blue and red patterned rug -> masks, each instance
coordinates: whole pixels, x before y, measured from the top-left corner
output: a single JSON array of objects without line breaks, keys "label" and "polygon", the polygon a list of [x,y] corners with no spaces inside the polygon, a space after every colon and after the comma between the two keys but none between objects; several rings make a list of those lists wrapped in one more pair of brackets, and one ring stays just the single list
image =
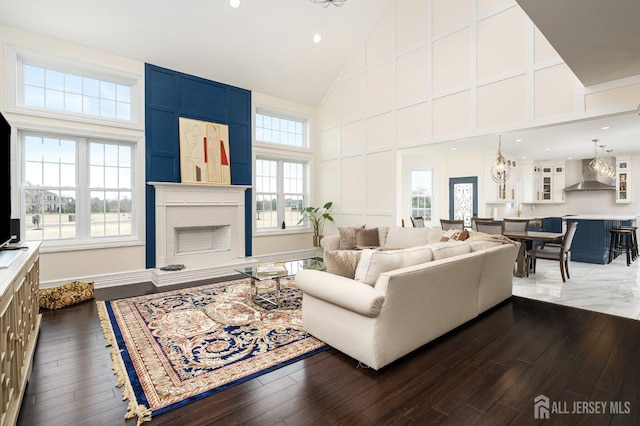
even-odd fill
[{"label": "blue and red patterned rug", "polygon": [[123,398],[130,400],[125,418],[137,417],[139,425],[155,416],[195,401],[317,353],[328,348],[325,344],[303,331],[301,309],[302,294],[291,281],[282,280],[280,307],[276,309],[267,303],[258,304],[251,301],[249,279],[243,279],[198,287],[110,301],[97,301],[98,310],[107,345],[112,347],[113,368],[118,377],[116,387],[124,386]]}]

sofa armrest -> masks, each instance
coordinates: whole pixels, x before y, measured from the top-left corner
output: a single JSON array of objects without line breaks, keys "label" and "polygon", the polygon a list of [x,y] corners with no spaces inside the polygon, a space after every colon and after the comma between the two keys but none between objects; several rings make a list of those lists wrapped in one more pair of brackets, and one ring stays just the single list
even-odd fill
[{"label": "sofa armrest", "polygon": [[321,240],[320,244],[324,251],[327,251],[338,250],[340,246],[340,235],[331,235],[329,236],[324,236]]},{"label": "sofa armrest", "polygon": [[295,275],[295,285],[306,294],[325,301],[351,311],[370,317],[376,317],[379,313],[384,301],[384,294],[376,290],[372,287],[366,284],[344,277],[326,272],[314,270],[302,270]]}]

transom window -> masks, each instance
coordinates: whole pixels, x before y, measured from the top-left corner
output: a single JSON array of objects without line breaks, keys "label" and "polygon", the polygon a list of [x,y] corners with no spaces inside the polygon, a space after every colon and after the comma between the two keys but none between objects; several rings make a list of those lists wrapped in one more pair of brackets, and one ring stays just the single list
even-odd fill
[{"label": "transom window", "polygon": [[25,240],[89,240],[99,237],[121,237],[133,235],[133,175],[132,171],[133,157],[133,145],[119,142],[94,140],[63,135],[20,132],[20,138],[24,148],[23,178],[22,189],[24,197]]},{"label": "transom window", "polygon": [[27,107],[41,108],[121,120],[131,121],[132,101],[132,86],[80,75],[28,64],[23,62],[23,80],[24,84],[23,105]]},{"label": "transom window", "polygon": [[273,114],[260,113],[256,113],[255,120],[256,140],[258,141],[286,145],[303,148],[308,146],[305,135],[306,124],[306,120],[290,118],[280,117]]}]

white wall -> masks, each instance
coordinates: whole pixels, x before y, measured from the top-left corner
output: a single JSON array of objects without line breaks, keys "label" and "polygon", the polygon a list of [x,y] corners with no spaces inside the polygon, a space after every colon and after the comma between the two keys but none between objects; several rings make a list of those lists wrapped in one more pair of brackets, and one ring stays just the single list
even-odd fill
[{"label": "white wall", "polygon": [[[140,222],[138,227],[140,231],[137,240],[124,247],[102,249],[98,248],[75,250],[62,250],[45,246],[41,247],[41,281],[57,280],[117,273],[145,269],[144,222]],[[5,58],[6,46],[11,45],[56,55],[74,61],[88,62],[139,76],[144,76],[144,63],[110,54],[16,30],[11,28],[0,26],[0,57]],[[144,132],[142,123],[138,128],[126,129],[54,119],[45,118],[13,112],[7,112],[7,65],[0,67],[0,85],[2,89],[0,99],[0,108],[15,129],[25,128],[64,132],[78,129],[98,135],[121,137],[136,141],[139,171],[144,169]],[[12,212],[21,212],[18,188],[14,185],[12,191]],[[12,157],[12,170],[13,182],[18,182],[17,154]],[[144,183],[144,173],[138,173],[138,184]],[[144,194],[140,202],[144,202]]]},{"label": "white wall", "polygon": [[[441,142],[552,124],[634,110],[637,105],[640,76],[585,89],[530,20],[513,0],[394,0],[318,108],[318,163],[319,177],[316,188],[321,200],[334,200],[338,225],[359,224],[398,224],[409,216],[402,199],[403,172],[410,164],[435,165],[438,199],[437,210],[439,217],[448,217],[448,177],[478,175],[478,185],[482,194],[484,183],[481,158],[466,157],[458,151],[443,158],[430,155],[429,147]],[[485,205],[480,205],[479,212],[485,212]]]}]

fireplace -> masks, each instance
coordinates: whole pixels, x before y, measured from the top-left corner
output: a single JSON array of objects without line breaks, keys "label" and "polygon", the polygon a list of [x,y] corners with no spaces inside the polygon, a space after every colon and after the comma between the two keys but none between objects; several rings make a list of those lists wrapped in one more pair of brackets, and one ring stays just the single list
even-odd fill
[{"label": "fireplace", "polygon": [[156,268],[172,264],[183,264],[188,268],[207,268],[236,263],[245,257],[245,191],[249,186],[226,185],[184,184],[163,182],[149,182],[155,187],[156,197],[155,209],[156,229]]}]

